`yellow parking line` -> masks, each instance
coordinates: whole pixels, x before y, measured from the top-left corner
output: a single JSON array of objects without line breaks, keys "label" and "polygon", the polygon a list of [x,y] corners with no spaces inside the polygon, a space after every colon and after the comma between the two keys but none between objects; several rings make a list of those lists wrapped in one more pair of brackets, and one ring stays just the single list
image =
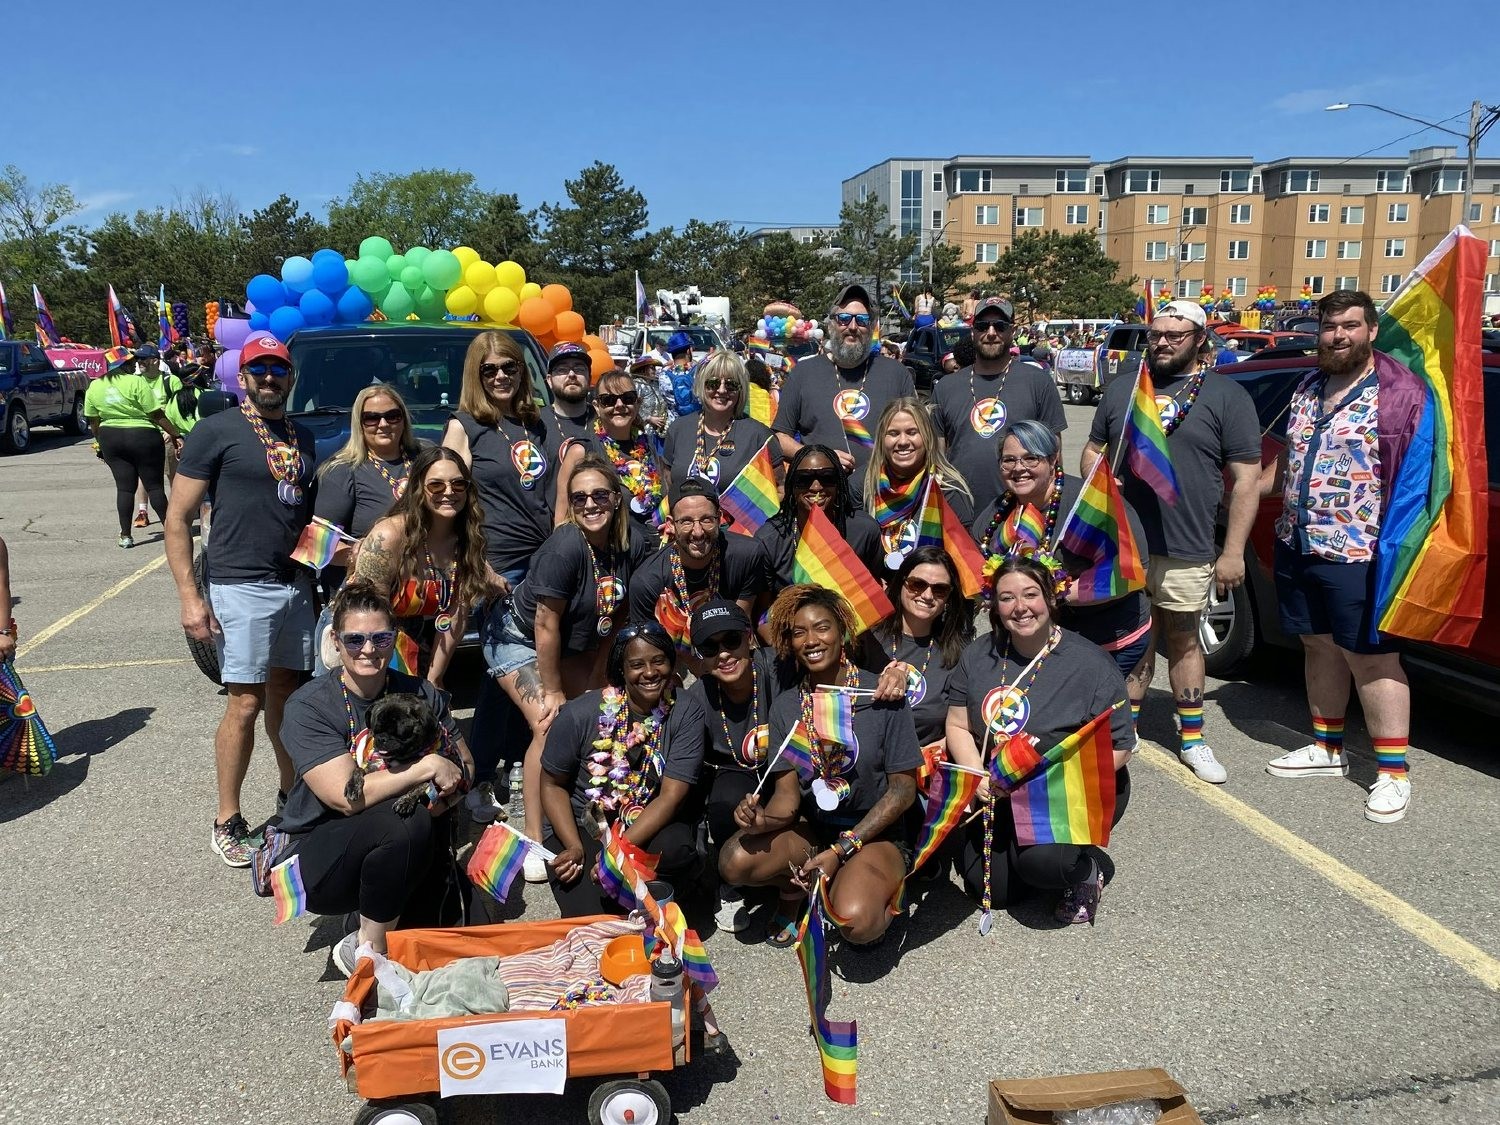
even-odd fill
[{"label": "yellow parking line", "polygon": [[1492,990],[1500,990],[1500,960],[1496,959],[1379,885],[1355,871],[1220,788],[1197,780],[1175,757],[1156,744],[1142,739],[1137,757],[1230,818],[1295,859],[1439,953]]},{"label": "yellow parking line", "polygon": [[93,600],[43,629],[28,641],[18,646],[14,657],[19,660],[69,626],[115,597],[133,584],[164,565],[167,557],[163,554],[114,585]]},{"label": "yellow parking line", "polygon": [[186,663],[186,658],[162,658],[158,659],[129,660],[98,663],[81,663],[44,666],[29,666],[24,669],[28,677],[36,674],[57,672],[107,670],[136,667],[174,665]]}]

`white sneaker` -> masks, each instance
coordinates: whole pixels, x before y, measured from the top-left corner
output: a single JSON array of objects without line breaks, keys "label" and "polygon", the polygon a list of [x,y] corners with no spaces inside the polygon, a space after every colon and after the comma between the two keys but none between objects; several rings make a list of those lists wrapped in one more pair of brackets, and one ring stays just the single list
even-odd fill
[{"label": "white sneaker", "polygon": [[1406,777],[1399,778],[1389,774],[1380,774],[1371,789],[1366,805],[1365,815],[1368,820],[1380,823],[1394,823],[1403,819],[1409,806],[1411,797],[1411,783]]},{"label": "white sneaker", "polygon": [[1213,784],[1224,784],[1227,780],[1227,770],[1216,760],[1213,750],[1206,744],[1201,743],[1196,746],[1181,750],[1179,754],[1180,760],[1191,769],[1200,780]]},{"label": "white sneaker", "polygon": [[720,890],[718,910],[715,915],[715,922],[718,929],[730,933],[738,933],[747,928],[750,918],[750,910],[739,887],[725,885]]},{"label": "white sneaker", "polygon": [[546,863],[541,854],[534,849],[528,848],[524,862],[523,873],[524,878],[527,883],[544,883],[548,881],[548,875]]},{"label": "white sneaker", "polygon": [[1315,744],[1309,744],[1272,760],[1266,766],[1266,772],[1277,777],[1287,778],[1348,776],[1348,766],[1342,754],[1332,755],[1325,749]]}]

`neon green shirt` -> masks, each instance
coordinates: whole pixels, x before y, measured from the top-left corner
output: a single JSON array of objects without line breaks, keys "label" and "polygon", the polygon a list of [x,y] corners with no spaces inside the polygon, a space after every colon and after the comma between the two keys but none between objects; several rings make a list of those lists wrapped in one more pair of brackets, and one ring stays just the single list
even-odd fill
[{"label": "neon green shirt", "polygon": [[171,376],[172,382],[168,383],[168,376],[164,374],[159,382],[166,395],[163,410],[166,417],[176,428],[179,434],[184,436],[190,432],[199,420],[195,411],[191,416],[184,416],[178,408],[177,395],[183,385],[176,376]]},{"label": "neon green shirt", "polygon": [[155,423],[151,421],[151,414],[162,408],[150,383],[137,373],[99,377],[92,382],[85,397],[85,417],[98,420],[100,426],[113,426],[125,428],[155,428]]}]

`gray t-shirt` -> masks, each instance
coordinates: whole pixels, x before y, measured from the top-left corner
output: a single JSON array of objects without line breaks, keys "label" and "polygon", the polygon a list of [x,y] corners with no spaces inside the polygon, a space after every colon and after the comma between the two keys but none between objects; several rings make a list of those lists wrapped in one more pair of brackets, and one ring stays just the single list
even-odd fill
[{"label": "gray t-shirt", "polygon": [[669,426],[664,442],[663,459],[674,483],[700,476],[710,481],[721,493],[770,440],[770,456],[774,471],[780,472],[783,460],[779,441],[772,440],[774,432],[762,423],[750,418],[736,418],[720,440],[704,434],[704,457],[706,472],[700,472],[695,462],[701,413],[681,416]]},{"label": "gray t-shirt", "polygon": [[[1166,439],[1181,494],[1176,506],[1166,506],[1152,489],[1131,472],[1127,457],[1121,461],[1118,475],[1124,483],[1123,496],[1140,516],[1150,554],[1195,563],[1210,562],[1217,557],[1215,522],[1223,491],[1222,471],[1229,462],[1260,463],[1261,437],[1255,406],[1247,391],[1226,376],[1211,370],[1206,372],[1200,393],[1186,417]],[[1097,408],[1088,440],[1106,446],[1112,465],[1136,380],[1122,377],[1108,384]],[[1187,399],[1190,376],[1156,383],[1159,405],[1169,397],[1180,411]]]},{"label": "gray t-shirt", "polygon": [[875,356],[851,372],[838,368],[823,355],[816,355],[800,362],[783,386],[773,427],[777,432],[791,435],[804,444],[821,444],[836,450],[848,450],[856,463],[849,482],[857,501],[862,502],[862,481],[872,448],[848,437],[836,399],[843,414],[859,420],[874,439],[877,421],[885,408],[894,398],[916,394],[910,371],[892,358]]},{"label": "gray t-shirt", "polygon": [[1000,434],[1007,424],[1026,419],[1037,420],[1056,433],[1067,427],[1060,397],[1050,376],[1037,362],[1015,356],[1002,376],[976,375],[972,366],[943,376],[934,387],[931,411],[934,425],[946,444],[947,456],[968,482],[978,508],[1003,491],[998,464]]},{"label": "gray t-shirt", "polygon": [[947,706],[946,686],[951,670],[943,667],[941,646],[935,637],[921,643],[903,634],[896,643],[893,656],[891,640],[883,628],[866,632],[860,639],[856,661],[861,668],[878,676],[893,659],[903,662],[908,666],[906,696],[907,702],[912,711],[919,745],[927,746],[944,738]]},{"label": "gray t-shirt", "polygon": [[715,768],[741,772],[755,772],[746,762],[757,762],[755,737],[762,751],[759,758],[761,769],[774,747],[769,746],[769,720],[772,702],[790,685],[783,682],[782,669],[770,649],[758,648],[752,652],[751,662],[756,685],[749,699],[740,703],[729,700],[720,689],[718,682],[712,675],[700,676],[684,693],[699,702],[705,717],[705,738],[704,763]]}]

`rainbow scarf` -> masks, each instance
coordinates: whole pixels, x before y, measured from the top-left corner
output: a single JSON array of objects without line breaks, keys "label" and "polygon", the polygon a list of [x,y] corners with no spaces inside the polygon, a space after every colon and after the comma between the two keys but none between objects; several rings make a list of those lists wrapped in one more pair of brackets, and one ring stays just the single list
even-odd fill
[{"label": "rainbow scarf", "polygon": [[300,872],[300,857],[295,855],[271,869],[270,884],[277,911],[275,921],[278,925],[306,913],[306,892]]},{"label": "rainbow scarf", "polygon": [[721,507],[733,520],[733,530],[752,536],[780,507],[780,497],[775,478],[774,465],[770,450],[770,442],[776,440],[773,435],[740,471],[723,491],[720,498]]},{"label": "rainbow scarf", "polygon": [[1087,562],[1087,567],[1076,576],[1068,597],[1070,604],[1087,604],[1115,599],[1145,587],[1146,575],[1121,495],[1110,471],[1107,458],[1101,454],[1084,484],[1074,509],[1062,527],[1059,542],[1065,551]]},{"label": "rainbow scarf", "polygon": [[826,1096],[832,1101],[852,1105],[856,1103],[857,1069],[857,1023],[853,1021],[831,1021],[826,1016],[827,996],[830,991],[824,913],[826,898],[823,890],[826,880],[820,878],[818,892],[812,896],[797,936],[796,946],[803,973],[809,1008],[819,1052]]},{"label": "rainbow scarf", "polygon": [[814,729],[819,739],[839,744],[846,747],[854,745],[852,696],[845,692],[833,690],[821,690],[812,692],[812,708]]},{"label": "rainbow scarf", "polygon": [[934,480],[932,472],[925,469],[905,483],[892,483],[886,471],[882,468],[879,474],[876,493],[871,502],[871,513],[883,532],[891,532],[899,525],[925,512],[929,481]]},{"label": "rainbow scarf", "polygon": [[506,901],[510,887],[523,868],[530,846],[524,838],[508,825],[496,823],[485,830],[468,863],[467,874],[474,886],[486,891],[502,904]]},{"label": "rainbow scarf", "polygon": [[1456,646],[1468,646],[1484,611],[1488,524],[1484,384],[1479,319],[1487,246],[1460,226],[1450,233],[1407,279],[1386,306],[1379,323],[1376,347],[1412,370],[1422,385],[1426,400],[1410,444],[1383,499],[1385,505],[1376,557],[1376,618],[1379,632]]},{"label": "rainbow scarf", "polygon": [[1115,774],[1110,726],[1113,706],[1045,753],[1046,768],[1011,791],[1010,798],[1017,844],[1024,846],[1053,843],[1108,845],[1116,801]]},{"label": "rainbow scarf", "polygon": [[1144,354],[1123,428],[1121,440],[1126,447],[1128,464],[1136,476],[1150,487],[1165,504],[1175,506],[1180,495],[1180,491],[1161,420],[1160,407],[1156,403],[1155,389]]},{"label": "rainbow scarf", "polygon": [[876,581],[821,509],[814,505],[803,528],[795,553],[793,567],[795,582],[812,583],[840,593],[850,602],[861,632],[870,628],[892,614],[893,608],[881,584]]}]

